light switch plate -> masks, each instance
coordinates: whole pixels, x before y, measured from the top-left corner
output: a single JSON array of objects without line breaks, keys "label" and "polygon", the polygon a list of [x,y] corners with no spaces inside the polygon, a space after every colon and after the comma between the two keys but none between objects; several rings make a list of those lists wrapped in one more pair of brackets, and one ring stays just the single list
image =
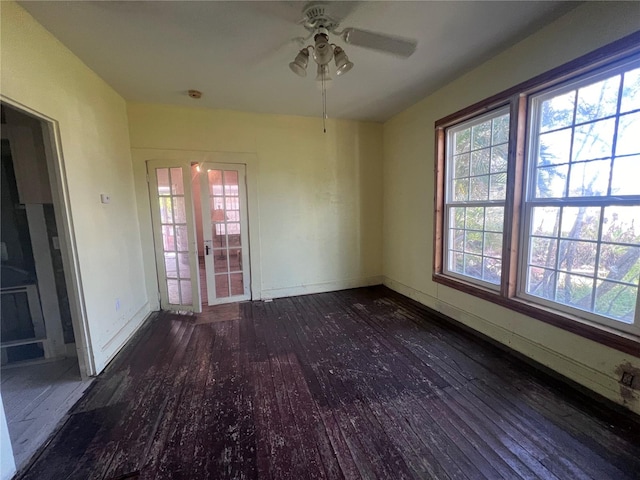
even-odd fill
[{"label": "light switch plate", "polygon": [[102,194],[100,195],[101,203],[106,204],[110,203],[110,195],[108,194]]}]

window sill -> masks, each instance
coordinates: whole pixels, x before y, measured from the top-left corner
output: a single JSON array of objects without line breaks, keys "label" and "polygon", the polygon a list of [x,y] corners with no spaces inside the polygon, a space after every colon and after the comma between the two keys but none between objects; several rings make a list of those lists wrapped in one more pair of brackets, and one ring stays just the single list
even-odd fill
[{"label": "window sill", "polygon": [[606,326],[597,324],[579,317],[559,312],[530,302],[519,298],[510,298],[504,297],[497,292],[441,274],[434,273],[432,278],[435,282],[491,302],[578,335],[617,350],[640,358],[640,337],[630,333],[622,332]]}]

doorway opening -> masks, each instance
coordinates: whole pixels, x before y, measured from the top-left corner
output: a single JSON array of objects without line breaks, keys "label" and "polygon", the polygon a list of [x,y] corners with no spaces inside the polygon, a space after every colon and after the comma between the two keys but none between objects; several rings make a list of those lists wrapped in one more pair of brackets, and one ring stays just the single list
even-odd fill
[{"label": "doorway opening", "polygon": [[71,310],[68,276],[65,266],[60,217],[54,198],[55,183],[51,179],[46,153],[53,150],[44,143],[50,139],[45,133],[46,126],[43,121],[2,102],[0,106],[2,123],[1,155],[0,306],[0,357],[2,372],[1,394],[17,469],[24,466],[89,384],[82,379],[76,348],[76,336]]}]

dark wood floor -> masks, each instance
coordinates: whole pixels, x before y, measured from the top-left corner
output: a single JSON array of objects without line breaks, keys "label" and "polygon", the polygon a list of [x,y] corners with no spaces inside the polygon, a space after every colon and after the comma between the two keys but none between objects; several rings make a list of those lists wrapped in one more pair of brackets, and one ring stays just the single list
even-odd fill
[{"label": "dark wood floor", "polygon": [[382,287],[369,288],[212,308],[196,318],[162,313],[136,337],[97,380],[73,410],[71,416],[22,478],[27,479],[296,479],[507,479],[520,478],[617,480],[640,478],[640,424],[637,417],[599,404],[490,345],[435,319],[417,304]]}]

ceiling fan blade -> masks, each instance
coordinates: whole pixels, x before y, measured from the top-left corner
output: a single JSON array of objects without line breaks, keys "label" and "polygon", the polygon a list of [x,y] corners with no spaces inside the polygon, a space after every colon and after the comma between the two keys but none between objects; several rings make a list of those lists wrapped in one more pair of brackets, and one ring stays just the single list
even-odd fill
[{"label": "ceiling fan blade", "polygon": [[416,40],[402,37],[389,35],[355,28],[347,28],[342,32],[342,36],[346,43],[353,45],[359,46],[406,58],[412,55],[416,48],[417,44]]}]

